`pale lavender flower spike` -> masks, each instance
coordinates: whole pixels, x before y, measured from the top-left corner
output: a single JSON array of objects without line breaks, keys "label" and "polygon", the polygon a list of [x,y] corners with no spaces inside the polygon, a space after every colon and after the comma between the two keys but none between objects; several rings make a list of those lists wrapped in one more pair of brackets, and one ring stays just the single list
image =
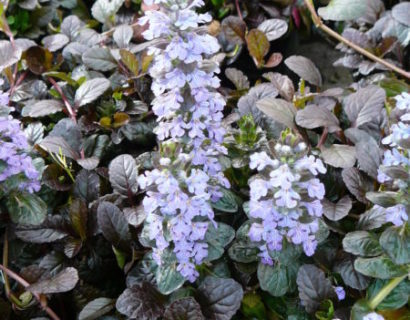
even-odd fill
[{"label": "pale lavender flower spike", "polygon": [[[32,193],[40,190],[39,174],[33,165],[31,157],[24,152],[28,146],[27,139],[21,127],[21,122],[8,115],[7,117],[0,117],[0,163],[2,164],[0,172],[0,183],[1,183],[14,176],[18,175],[26,177],[20,182],[19,186],[20,190],[24,190]],[[0,93],[0,105],[4,106],[8,104],[9,98],[7,93]]]},{"label": "pale lavender flower spike", "polygon": [[325,193],[324,185],[315,177],[320,173],[325,173],[326,169],[321,160],[311,156],[303,155],[306,146],[303,142],[292,146],[277,144],[274,149],[278,159],[274,159],[265,152],[254,153],[250,158],[250,168],[259,170],[259,175],[250,181],[250,192],[249,215],[256,220],[251,225],[248,235],[251,241],[260,243],[260,256],[262,263],[272,265],[273,261],[268,253],[272,251],[280,251],[284,241],[302,246],[306,255],[310,256],[314,254],[317,244],[315,235],[319,227],[319,219],[323,211],[321,201],[324,197]]},{"label": "pale lavender flower spike", "polygon": [[205,238],[210,222],[216,226],[211,203],[221,197],[219,186],[229,187],[229,183],[222,173],[222,167],[218,160],[218,156],[227,152],[226,148],[222,146],[225,132],[221,123],[225,100],[215,89],[219,87],[220,80],[214,74],[220,71],[216,65],[210,71],[209,62],[205,69],[205,60],[220,50],[217,39],[198,29],[201,24],[210,22],[213,18],[208,14],[197,14],[194,9],[204,5],[204,1],[192,0],[145,0],[146,5],[158,4],[159,10],[148,11],[140,20],[141,25],[149,24],[143,34],[146,40],[161,39],[161,45],[148,48],[154,56],[149,72],[153,80],[152,87],[155,97],[152,103],[152,109],[157,117],[158,126],[154,130],[162,145],[175,144],[179,146],[178,151],[171,159],[162,159],[158,168],[139,177],[140,187],[147,190],[143,204],[147,215],[146,226],[150,240],[154,240],[153,257],[158,264],[162,264],[161,257],[163,250],[173,250],[178,261],[177,269],[187,280],[194,282],[198,276],[196,266],[202,263],[208,255],[208,247]]}]

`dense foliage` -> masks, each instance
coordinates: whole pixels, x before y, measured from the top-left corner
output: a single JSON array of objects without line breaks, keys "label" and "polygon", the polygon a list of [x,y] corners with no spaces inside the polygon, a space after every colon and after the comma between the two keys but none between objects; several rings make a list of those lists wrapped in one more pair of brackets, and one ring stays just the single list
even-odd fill
[{"label": "dense foliage", "polygon": [[[96,0],[15,0],[0,2],[0,87],[0,276],[0,319],[69,319],[223,320],[236,319],[409,320],[410,268],[410,89],[409,83],[410,1],[368,0],[254,0]],[[321,61],[320,49],[333,53],[334,61]],[[333,77],[335,70],[344,70],[344,80]]]}]

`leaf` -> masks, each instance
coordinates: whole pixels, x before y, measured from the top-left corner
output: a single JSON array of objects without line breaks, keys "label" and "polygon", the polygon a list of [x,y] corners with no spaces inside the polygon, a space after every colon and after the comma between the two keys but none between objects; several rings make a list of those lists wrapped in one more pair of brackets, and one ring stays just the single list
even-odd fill
[{"label": "leaf", "polygon": [[392,15],[394,19],[403,24],[407,26],[410,26],[410,3],[408,2],[403,2],[396,5],[392,8]]},{"label": "leaf", "polygon": [[26,242],[33,243],[51,243],[64,238],[68,236],[68,234],[62,231],[60,231],[55,229],[47,228],[40,228],[42,229],[22,230],[16,231],[16,236],[20,239]]},{"label": "leaf", "polygon": [[59,33],[61,34],[56,34],[47,36],[42,39],[42,42],[45,48],[47,48],[50,52],[54,52],[64,47],[69,42],[69,38],[64,34]]},{"label": "leaf", "polygon": [[321,148],[321,155],[325,163],[326,163],[336,168],[350,168],[354,166],[356,161],[356,152],[354,147],[346,145],[334,144],[328,148],[324,147]]},{"label": "leaf", "polygon": [[268,41],[272,41],[278,39],[284,35],[287,31],[288,29],[288,25],[286,21],[281,19],[270,19],[263,21],[258,27],[259,30],[265,33],[266,37],[267,37]]},{"label": "leaf", "polygon": [[335,204],[326,199],[322,199],[323,211],[324,214],[329,220],[334,221],[338,221],[342,219],[348,215],[352,207],[352,202],[349,196],[345,196],[341,199]]},{"label": "leaf", "polygon": [[367,138],[369,139],[364,140],[360,140],[355,146],[356,150],[356,155],[358,160],[359,168],[368,174],[372,177],[376,179],[378,174],[378,169],[380,165],[381,159],[379,147],[376,141],[371,137]]},{"label": "leaf", "polygon": [[146,217],[146,214],[142,204],[136,207],[126,208],[123,209],[123,211],[124,215],[128,223],[133,226],[136,227],[140,226],[144,221]]},{"label": "leaf", "polygon": [[98,298],[91,301],[87,303],[80,313],[79,316],[79,320],[93,320],[97,319],[106,314],[113,309],[115,305],[115,301],[112,299],[101,297],[103,298]]},{"label": "leaf", "polygon": [[77,175],[74,186],[74,195],[83,199],[86,203],[90,203],[98,198],[100,193],[100,180],[98,175],[94,172],[89,171],[82,169]]},{"label": "leaf", "polygon": [[30,48],[23,53],[22,57],[27,61],[27,65],[30,71],[36,75],[40,75],[52,69],[53,61],[53,54],[48,50],[39,46],[35,46]]},{"label": "leaf", "polygon": [[294,122],[294,118],[296,114],[296,109],[293,104],[284,100],[280,99],[265,98],[256,102],[256,107],[266,115],[275,121],[280,123],[290,128],[297,129]]},{"label": "leaf", "polygon": [[137,178],[138,172],[135,159],[132,156],[125,154],[119,156],[112,160],[110,164],[108,173],[110,182],[115,192],[126,195],[132,194],[136,192],[138,187]]},{"label": "leaf", "polygon": [[105,47],[92,47],[85,51],[82,55],[82,60],[85,65],[89,68],[99,71],[108,71],[116,68],[117,64],[114,58],[111,54],[109,49]]},{"label": "leaf", "polygon": [[263,77],[269,80],[275,87],[278,91],[280,95],[281,96],[286,100],[290,102],[292,102],[295,91],[295,89],[293,83],[289,77],[281,74],[279,73],[270,72],[265,74],[264,73]]},{"label": "leaf", "polygon": [[76,160],[79,165],[84,169],[89,170],[93,170],[97,168],[100,160],[96,157],[95,156],[88,158],[78,159]]},{"label": "leaf", "polygon": [[95,1],[91,9],[92,16],[99,22],[104,24],[109,21],[109,20],[120,8],[124,2],[124,0],[98,0],[96,1]]},{"label": "leaf", "polygon": [[332,284],[331,284],[330,280],[326,278],[324,272],[315,266],[313,265],[303,265],[299,270],[296,281],[298,286],[299,296],[307,312],[312,313],[317,310],[323,300],[331,298],[335,295]]},{"label": "leaf", "polygon": [[223,20],[221,24],[221,28],[223,33],[229,42],[231,42],[235,45],[241,45],[245,40],[245,35],[247,28],[247,27],[244,21],[238,17],[230,15]]},{"label": "leaf", "polygon": [[130,244],[131,236],[128,224],[125,218],[122,213],[118,207],[111,203],[104,201],[99,204],[97,212],[98,224],[105,238],[112,244],[116,247],[120,247],[119,246],[127,248]]},{"label": "leaf", "polygon": [[396,192],[390,191],[385,191],[383,192],[367,192],[366,194],[366,198],[373,203],[382,207],[387,208],[391,207],[397,204],[398,199],[400,195]]},{"label": "leaf", "polygon": [[225,279],[207,276],[200,285],[198,289],[201,295],[201,300],[200,301],[204,314],[207,319],[224,320],[230,320],[240,307],[243,296],[243,290],[239,283],[238,283],[232,279]]},{"label": "leaf", "polygon": [[343,247],[346,252],[356,255],[367,257],[371,257],[380,255],[383,251],[379,244],[377,237],[366,231],[353,231],[355,232],[350,232],[344,237],[343,242]]},{"label": "leaf", "polygon": [[256,293],[251,292],[247,292],[249,293],[246,293],[242,301],[241,311],[244,315],[246,317],[250,319],[256,319],[263,320],[267,319],[266,313],[266,309],[261,297],[261,296]]},{"label": "leaf", "polygon": [[298,125],[304,128],[311,129],[322,127],[326,127],[330,133],[332,133],[341,130],[339,126],[339,121],[335,115],[324,106],[310,104],[303,109],[297,112],[295,120]]},{"label": "leaf", "polygon": [[248,79],[246,75],[240,70],[233,68],[226,68],[225,73],[226,77],[234,84],[237,90],[241,90],[248,89],[250,88],[250,84]]},{"label": "leaf", "polygon": [[354,268],[354,259],[355,259],[352,255],[348,254],[344,254],[342,259],[339,261],[337,261],[334,267],[334,271],[340,273],[341,276],[345,284],[352,288],[359,290],[363,290],[367,288],[370,283],[370,279],[358,272]]},{"label": "leaf", "polygon": [[163,316],[164,320],[203,320],[205,319],[201,311],[201,308],[197,301],[192,297],[188,297],[180,299],[173,302],[167,307]]},{"label": "leaf", "polygon": [[357,227],[358,229],[367,230],[371,230],[376,229],[380,227],[385,223],[386,223],[385,214],[385,210],[383,207],[377,206],[372,206],[374,207],[364,213],[365,214],[360,215],[359,221]]},{"label": "leaf", "polygon": [[261,289],[268,292],[273,296],[278,297],[285,295],[290,289],[288,284],[289,282],[286,266],[279,263],[275,263],[274,266],[266,265],[260,262],[258,265],[257,275]]},{"label": "leaf", "polygon": [[60,112],[64,110],[64,106],[62,102],[57,100],[41,100],[31,104],[27,104],[23,109],[21,113],[22,117],[30,117],[34,118],[46,116]]},{"label": "leaf", "polygon": [[320,72],[311,60],[305,57],[301,56],[294,55],[287,58],[284,62],[288,68],[298,75],[301,78],[307,81],[311,84],[320,87],[322,86],[322,78]]},{"label": "leaf", "polygon": [[52,136],[51,137],[50,135],[45,138],[39,143],[39,146],[45,150],[56,154],[60,154],[60,150],[63,155],[72,159],[76,159],[79,158],[79,154],[71,148],[71,147],[62,137]]},{"label": "leaf", "polygon": [[24,132],[27,138],[29,144],[32,146],[39,143],[43,139],[44,135],[44,127],[41,122],[35,122],[27,125],[27,126],[24,130]]},{"label": "leaf", "polygon": [[223,195],[217,202],[212,202],[212,207],[215,209],[220,211],[229,213],[233,213],[237,212],[239,208],[235,194],[231,191],[227,189],[223,188],[220,189]]},{"label": "leaf", "polygon": [[69,211],[69,215],[71,222],[71,224],[73,228],[76,233],[81,239],[83,242],[87,237],[87,229],[88,213],[88,209],[86,203],[82,200],[78,199],[74,199],[70,207]]},{"label": "leaf", "polygon": [[113,35],[113,39],[119,48],[124,48],[128,46],[133,36],[133,30],[131,26],[127,25],[119,25],[121,26],[116,26]]},{"label": "leaf", "polygon": [[120,52],[121,60],[125,65],[134,75],[134,76],[138,76],[139,74],[139,63],[137,59],[134,54],[125,49],[121,49]]},{"label": "leaf", "polygon": [[331,0],[328,6],[319,8],[318,13],[323,19],[328,20],[339,21],[354,20],[359,18],[366,13],[367,5],[366,1],[344,0]]},{"label": "leaf", "polygon": [[406,267],[402,266],[395,265],[387,256],[378,256],[380,257],[368,258],[362,258],[360,257],[355,260],[354,266],[357,271],[367,276],[375,278],[384,279],[390,279],[395,277],[399,277],[407,273]]},{"label": "leaf", "polygon": [[257,29],[254,29],[250,30],[246,37],[246,40],[248,48],[250,54],[254,59],[257,66],[261,65],[265,56],[269,52],[270,46],[269,42],[265,34],[261,31]]},{"label": "leaf", "polygon": [[71,267],[68,267],[49,279],[39,281],[34,284],[30,285],[27,289],[31,292],[45,294],[59,293],[71,291],[76,285],[79,279],[78,273],[76,269]]},{"label": "leaf", "polygon": [[[410,282],[408,279],[404,279],[400,284],[391,291],[377,306],[376,310],[395,310],[399,309],[407,304],[409,299],[410,291]],[[367,293],[368,300],[372,300],[382,289],[386,285],[388,284],[388,280],[382,280],[378,279],[372,283],[369,287]]]},{"label": "leaf", "polygon": [[400,265],[406,264],[410,264],[410,228],[406,223],[404,226],[399,228],[394,226],[390,227],[383,232],[380,238],[380,244],[385,251],[387,255],[391,258],[394,263]]},{"label": "leaf", "polygon": [[106,91],[110,88],[110,81],[105,78],[96,78],[89,80],[85,81],[77,90],[75,94],[75,106],[80,107],[94,101],[102,95]]},{"label": "leaf", "polygon": [[224,248],[230,243],[231,243],[235,236],[235,230],[227,224],[222,223],[218,223],[216,229],[210,222],[207,232],[205,236],[205,240],[208,245],[208,255],[206,259],[208,261],[212,261],[218,259],[222,256],[224,252]]},{"label": "leaf", "polygon": [[47,213],[47,205],[39,196],[25,192],[20,192],[18,193],[12,193],[7,195],[6,204],[7,210],[9,214],[12,221],[17,224],[28,225],[39,225],[45,220]]},{"label": "leaf", "polygon": [[342,177],[345,184],[349,191],[360,201],[364,203],[368,203],[366,197],[366,193],[369,189],[369,182],[361,175],[360,171],[356,168],[346,168],[348,169],[343,169],[342,173]]},{"label": "leaf", "polygon": [[116,309],[121,313],[132,319],[145,320],[150,320],[157,319],[163,315],[164,311],[164,307],[165,297],[158,292],[150,283],[143,282],[125,290],[118,298],[116,304]]},{"label": "leaf", "polygon": [[11,66],[19,61],[22,54],[22,50],[18,48],[13,47],[13,45],[9,42],[11,41],[1,40],[0,43],[0,72],[1,72],[6,68]]},{"label": "leaf", "polygon": [[283,58],[282,54],[277,52],[273,53],[272,54],[269,58],[264,65],[265,68],[273,68],[277,66],[282,62]]},{"label": "leaf", "polygon": [[155,276],[156,282],[158,289],[162,294],[167,295],[175,291],[184,285],[185,279],[177,269],[178,262],[174,253],[171,250],[167,249],[162,252],[161,257],[162,264],[156,269]]},{"label": "leaf", "polygon": [[369,86],[364,88],[360,88],[357,92],[350,95],[344,100],[344,109],[353,127],[359,127],[364,124],[370,122],[378,117],[381,113],[386,98],[386,94],[384,90],[379,87],[374,85]]}]

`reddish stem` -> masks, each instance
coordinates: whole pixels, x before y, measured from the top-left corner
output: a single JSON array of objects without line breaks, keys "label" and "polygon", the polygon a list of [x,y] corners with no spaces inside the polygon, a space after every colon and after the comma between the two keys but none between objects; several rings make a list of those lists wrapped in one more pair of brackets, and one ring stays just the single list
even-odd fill
[{"label": "reddish stem", "polygon": [[[59,316],[49,307],[47,305],[47,301],[43,298],[37,293],[32,292],[35,298],[37,299],[41,306],[44,311],[54,320],[60,320]],[[31,285],[27,281],[11,270],[7,268],[0,264],[0,270],[1,270],[16,281],[26,288],[30,286]]]},{"label": "reddish stem", "polygon": [[239,1],[240,0],[235,0],[235,4],[236,8],[239,18],[243,21],[243,16],[240,8]]},{"label": "reddish stem", "polygon": [[69,102],[67,98],[63,92],[61,88],[58,84],[53,78],[49,77],[48,78],[48,79],[56,90],[60,95],[70,116],[71,119],[77,124],[76,113],[75,111]]}]

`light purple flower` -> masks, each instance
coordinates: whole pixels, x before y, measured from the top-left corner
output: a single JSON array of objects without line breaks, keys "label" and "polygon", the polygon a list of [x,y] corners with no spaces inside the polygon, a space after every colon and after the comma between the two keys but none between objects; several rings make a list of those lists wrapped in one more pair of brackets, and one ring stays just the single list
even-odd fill
[{"label": "light purple flower", "polygon": [[399,204],[392,207],[387,208],[385,211],[386,216],[386,220],[387,222],[391,222],[396,226],[402,226],[407,220],[408,222],[408,215],[406,211],[406,207],[401,204]]},{"label": "light purple flower", "polygon": [[339,301],[344,300],[346,296],[346,293],[343,287],[339,286],[337,287],[334,288],[334,289]]},{"label": "light purple flower", "polygon": [[323,208],[320,201],[324,198],[325,191],[324,186],[315,176],[326,171],[322,162],[313,156],[300,155],[307,149],[300,143],[295,146],[276,144],[275,149],[279,159],[273,159],[265,152],[256,153],[250,157],[250,168],[259,170],[258,178],[253,178],[249,184],[250,190],[249,215],[256,220],[251,225],[248,235],[251,241],[259,243],[261,250],[260,256],[263,263],[272,264],[272,259],[268,258],[270,251],[278,251],[282,249],[282,244],[284,240],[295,245],[301,245],[308,256],[314,255],[317,244],[314,234],[318,231],[318,220],[322,215]]}]

